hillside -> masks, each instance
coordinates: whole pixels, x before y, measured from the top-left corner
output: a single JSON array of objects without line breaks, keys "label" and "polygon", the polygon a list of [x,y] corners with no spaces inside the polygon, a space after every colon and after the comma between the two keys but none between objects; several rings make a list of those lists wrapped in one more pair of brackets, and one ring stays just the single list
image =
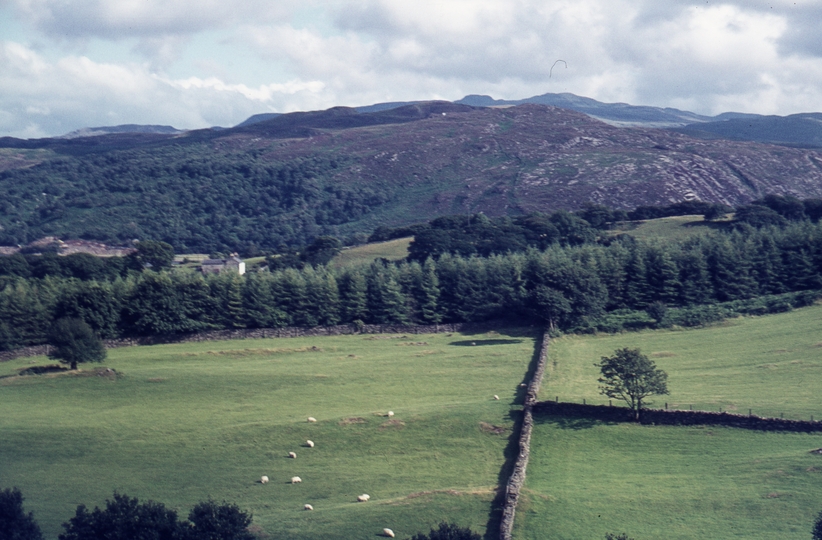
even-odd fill
[{"label": "hillside", "polygon": [[0,191],[7,195],[0,203],[0,244],[13,245],[49,235],[121,244],[138,237],[166,240],[179,251],[201,252],[264,249],[303,244],[321,233],[342,236],[373,230],[378,225],[394,226],[424,221],[440,215],[483,212],[491,217],[578,208],[589,202],[625,209],[692,199],[738,205],[772,192],[805,198],[822,196],[822,152],[727,140],[704,140],[661,129],[614,127],[577,112],[536,104],[504,108],[480,108],[445,102],[432,102],[368,113],[340,107],[326,111],[286,114],[263,122],[225,130],[203,130],[174,135],[133,133],[69,139],[23,140],[0,138]]}]

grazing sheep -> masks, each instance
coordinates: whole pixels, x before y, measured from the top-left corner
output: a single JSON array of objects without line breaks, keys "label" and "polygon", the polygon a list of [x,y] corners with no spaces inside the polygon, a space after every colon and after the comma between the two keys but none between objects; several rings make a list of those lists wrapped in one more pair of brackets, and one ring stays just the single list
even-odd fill
[{"label": "grazing sheep", "polygon": [[260,480],[261,485],[262,484],[265,484],[269,482],[269,480],[268,476],[262,476]]},{"label": "grazing sheep", "polygon": [[357,497],[358,502],[366,502],[370,499],[370,495],[366,494],[363,494]]},{"label": "grazing sheep", "polygon": [[306,442],[306,446],[310,448],[312,448],[316,445],[315,444],[312,440],[307,440]]},{"label": "grazing sheep", "polygon": [[310,423],[312,423],[317,422],[316,418],[312,417],[308,417],[307,421]]},{"label": "grazing sheep", "polygon": [[528,387],[527,386],[527,384],[526,383],[522,383],[518,386],[522,388]]},{"label": "grazing sheep", "polygon": [[389,418],[394,416],[394,412],[392,411],[388,411],[387,415]]},{"label": "grazing sheep", "polygon": [[297,459],[296,458],[296,453],[292,451],[288,453],[289,458]]},{"label": "grazing sheep", "polygon": [[296,476],[295,476],[291,478],[291,482],[292,484],[301,483],[302,481],[300,477]]},{"label": "grazing sheep", "polygon": [[312,505],[310,504],[305,504],[304,506],[304,510],[312,510],[314,509]]},{"label": "grazing sheep", "polygon": [[493,398],[494,400],[498,400],[500,399],[498,395],[494,395]]},{"label": "grazing sheep", "polygon": [[392,538],[396,537],[392,529],[388,528],[384,528],[383,531],[384,536]]}]

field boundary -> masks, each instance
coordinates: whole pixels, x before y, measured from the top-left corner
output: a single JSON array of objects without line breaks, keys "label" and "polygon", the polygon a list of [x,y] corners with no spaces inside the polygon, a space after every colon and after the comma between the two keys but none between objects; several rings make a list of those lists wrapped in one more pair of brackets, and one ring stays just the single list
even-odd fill
[{"label": "field boundary", "polygon": [[[709,425],[765,431],[810,432],[822,432],[822,422],[810,420],[794,420],[724,412],[651,409],[643,409],[639,423],[646,424],[684,426],[695,425]],[[534,403],[533,412],[540,414],[552,414],[564,416],[590,418],[610,422],[634,422],[634,413],[630,408],[605,405],[594,405],[549,401]]]},{"label": "field boundary", "polygon": [[[510,322],[498,321],[477,323],[459,323],[428,325],[402,325],[398,324],[378,325],[374,324],[356,325],[352,324],[329,326],[218,330],[182,334],[145,336],[104,340],[104,345],[108,349],[133,346],[245,339],[254,339],[277,338],[391,333],[400,334],[429,334],[459,332],[485,332],[504,327],[515,326]],[[16,358],[47,355],[52,348],[48,345],[38,345],[0,352],[0,362]]]},{"label": "field boundary", "polygon": [[524,484],[530,453],[530,443],[533,426],[533,409],[537,402],[537,398],[546,366],[550,337],[547,329],[542,336],[536,369],[526,391],[521,428],[518,447],[519,451],[510,477],[506,486],[500,525],[500,540],[511,540],[516,509],[520,492]]}]

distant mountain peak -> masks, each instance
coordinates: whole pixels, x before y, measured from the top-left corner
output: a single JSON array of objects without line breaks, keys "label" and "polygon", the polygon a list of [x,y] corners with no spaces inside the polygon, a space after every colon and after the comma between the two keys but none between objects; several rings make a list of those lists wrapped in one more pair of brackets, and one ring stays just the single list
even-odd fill
[{"label": "distant mountain peak", "polygon": [[126,124],[125,125],[81,128],[56,138],[65,139],[72,139],[84,137],[90,137],[122,133],[134,133],[155,134],[174,135],[184,132],[168,125],[152,125]]}]

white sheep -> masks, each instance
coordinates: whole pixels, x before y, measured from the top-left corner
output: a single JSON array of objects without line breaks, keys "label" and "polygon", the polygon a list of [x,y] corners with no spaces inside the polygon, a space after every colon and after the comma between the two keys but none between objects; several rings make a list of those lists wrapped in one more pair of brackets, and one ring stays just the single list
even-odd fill
[{"label": "white sheep", "polygon": [[494,400],[498,400],[500,399],[498,395],[494,395],[493,398]]},{"label": "white sheep", "polygon": [[305,504],[304,506],[304,510],[314,510],[313,506],[310,504]]},{"label": "white sheep", "polygon": [[301,483],[302,481],[300,477],[299,476],[295,476],[291,478],[291,482],[292,484]]},{"label": "white sheep", "polygon": [[288,453],[289,458],[297,459],[296,458],[296,453],[292,451]]},{"label": "white sheep", "polygon": [[269,477],[264,475],[264,476],[261,477],[260,482],[261,484],[265,484],[269,482]]},{"label": "white sheep", "polygon": [[314,423],[317,422],[316,418],[312,417],[308,417],[307,421],[310,423]]},{"label": "white sheep", "polygon": [[310,448],[312,448],[316,445],[315,444],[312,440],[307,440],[306,442],[306,446]]},{"label": "white sheep", "polygon": [[389,418],[394,416],[394,412],[392,411],[388,411],[387,415]]},{"label": "white sheep", "polygon": [[388,528],[384,528],[383,531],[384,536],[392,538],[396,537],[395,536],[395,534],[392,529]]},{"label": "white sheep", "polygon": [[366,494],[363,494],[357,497],[358,502],[366,502],[370,499],[370,495]]}]

